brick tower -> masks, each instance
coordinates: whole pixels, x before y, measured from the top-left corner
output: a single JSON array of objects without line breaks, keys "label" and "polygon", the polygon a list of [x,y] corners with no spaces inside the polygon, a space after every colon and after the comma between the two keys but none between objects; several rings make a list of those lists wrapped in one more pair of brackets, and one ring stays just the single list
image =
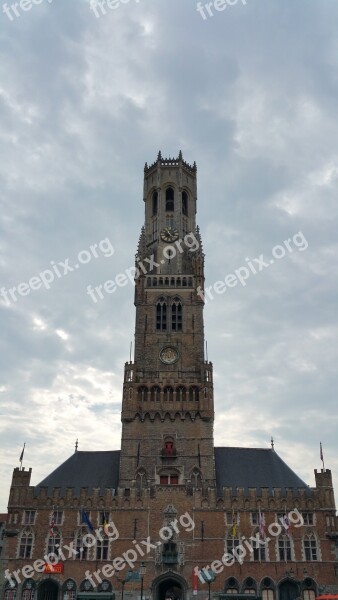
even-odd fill
[{"label": "brick tower", "polygon": [[180,151],[178,159],[163,159],[160,152],[155,163],[144,167],[144,182],[145,222],[141,232],[136,258],[135,295],[136,317],[134,362],[125,364],[125,371],[122,410],[122,434],[119,488],[152,487],[161,484],[209,487],[215,487],[213,432],[214,409],[213,402],[212,364],[205,361],[204,348],[203,299],[196,291],[204,286],[204,257],[199,231],[196,225],[196,204],[197,200],[196,163],[192,166],[185,162]]}]

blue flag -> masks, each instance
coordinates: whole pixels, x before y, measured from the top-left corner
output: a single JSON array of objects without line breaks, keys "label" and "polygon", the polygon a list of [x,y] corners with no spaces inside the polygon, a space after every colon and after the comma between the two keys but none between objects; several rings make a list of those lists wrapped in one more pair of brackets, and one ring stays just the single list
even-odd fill
[{"label": "blue flag", "polygon": [[83,509],[82,511],[82,523],[85,523],[90,531],[94,531],[94,528],[87,514]]}]

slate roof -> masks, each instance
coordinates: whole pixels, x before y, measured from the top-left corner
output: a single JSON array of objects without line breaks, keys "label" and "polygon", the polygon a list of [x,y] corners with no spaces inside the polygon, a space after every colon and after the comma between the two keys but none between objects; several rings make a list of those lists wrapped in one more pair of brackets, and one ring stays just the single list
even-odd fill
[{"label": "slate roof", "polygon": [[61,488],[61,495],[65,494],[66,488],[73,487],[75,496],[79,494],[81,488],[88,488],[89,494],[93,488],[99,488],[102,495],[107,487],[115,489],[118,487],[119,471],[120,451],[77,451],[35,487],[34,494],[38,495],[40,488],[47,487],[49,495],[54,487]]},{"label": "slate roof", "polygon": [[[310,489],[284,462],[273,449],[244,448],[234,447],[216,447],[215,452],[215,463],[217,487],[219,491],[224,487],[232,487],[235,495],[237,488],[244,488],[247,492],[248,488],[269,488],[271,495],[273,488],[282,488],[282,494],[286,488],[292,488],[296,491],[300,488],[306,488],[310,494]],[[48,488],[47,494],[51,494],[53,488],[60,488],[61,495],[65,495],[66,488],[74,488],[74,494],[79,495],[81,488],[88,488],[89,493],[95,488],[99,488],[102,495],[106,488],[117,489],[119,478],[120,451],[77,451],[35,487],[34,492],[37,496],[42,487]]]},{"label": "slate roof", "polygon": [[282,488],[282,492],[287,488],[306,488],[310,493],[310,489],[305,482],[301,480],[279,456],[273,449],[246,448],[234,447],[219,447],[215,449],[215,463],[217,488],[232,487],[234,493],[237,487],[243,487],[246,491],[249,487],[256,488],[269,488],[272,494],[272,488]]}]

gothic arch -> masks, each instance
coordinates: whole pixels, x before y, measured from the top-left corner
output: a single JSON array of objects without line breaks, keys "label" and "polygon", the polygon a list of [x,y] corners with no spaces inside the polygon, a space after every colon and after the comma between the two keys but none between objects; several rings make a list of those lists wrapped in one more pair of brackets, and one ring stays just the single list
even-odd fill
[{"label": "gothic arch", "polygon": [[177,587],[181,591],[181,595],[177,595],[177,600],[185,600],[187,596],[188,590],[188,585],[186,581],[182,576],[175,572],[168,570],[167,572],[160,575],[153,580],[151,586],[151,591],[153,600],[162,600],[166,595],[166,588],[168,589]]},{"label": "gothic arch", "polygon": [[296,600],[300,595],[301,597],[300,584],[293,578],[289,577],[285,577],[279,581],[278,586],[279,596],[279,600]]},{"label": "gothic arch", "polygon": [[199,468],[195,466],[191,471],[190,476],[191,482],[193,487],[198,489],[202,487],[202,479],[201,472]]},{"label": "gothic arch", "polygon": [[53,578],[49,577],[49,578],[44,579],[39,583],[38,587],[38,591],[37,600],[57,600],[59,592],[59,583]]},{"label": "gothic arch", "polygon": [[146,470],[142,467],[141,468],[137,470],[135,477],[136,487],[139,491],[146,488],[148,483]]}]

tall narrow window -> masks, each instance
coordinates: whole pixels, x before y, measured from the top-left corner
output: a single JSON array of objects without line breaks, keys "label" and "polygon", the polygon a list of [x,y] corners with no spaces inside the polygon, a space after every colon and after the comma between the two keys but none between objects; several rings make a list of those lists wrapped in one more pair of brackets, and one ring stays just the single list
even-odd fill
[{"label": "tall narrow window", "polygon": [[278,541],[278,549],[279,557],[278,557],[280,561],[290,561],[292,560],[291,555],[291,543],[290,538],[286,535],[281,535]]},{"label": "tall narrow window", "polygon": [[176,388],[176,400],[179,401],[185,401],[186,399],[186,388],[182,386]]},{"label": "tall narrow window", "polygon": [[156,191],[154,191],[152,197],[152,215],[155,216],[157,215],[158,209],[158,192]]},{"label": "tall narrow window", "polygon": [[50,535],[48,539],[47,546],[47,554],[51,554],[53,553],[58,554],[58,548],[60,547],[61,543],[61,539],[60,535],[57,531],[54,535]]},{"label": "tall narrow window", "polygon": [[20,542],[19,551],[19,558],[28,558],[28,559],[32,558],[33,535],[31,532],[26,530],[22,534]]},{"label": "tall narrow window", "polygon": [[105,538],[101,541],[97,540],[96,545],[96,559],[99,560],[106,560],[108,559],[109,539]]},{"label": "tall narrow window", "polygon": [[228,537],[226,541],[226,545],[227,551],[230,555],[231,554],[234,552],[232,551],[236,549],[239,547],[240,543],[239,539],[235,537]]},{"label": "tall narrow window", "polygon": [[160,298],[157,304],[156,309],[156,329],[160,331],[165,331],[167,328],[167,306],[166,302],[164,298]]},{"label": "tall narrow window", "polygon": [[36,512],[35,510],[26,510],[24,513],[24,524],[34,524]]},{"label": "tall narrow window", "polygon": [[304,546],[305,560],[308,561],[316,561],[318,560],[318,556],[316,539],[314,535],[315,534],[309,534],[304,537]]},{"label": "tall narrow window", "polygon": [[141,401],[147,401],[148,399],[148,388],[145,386],[140,386],[138,389],[138,400]]},{"label": "tall narrow window", "polygon": [[174,210],[174,192],[173,188],[169,187],[166,191],[166,211],[169,212],[173,212]]},{"label": "tall narrow window", "polygon": [[164,389],[164,400],[167,401],[173,401],[173,388],[170,386],[166,386]]},{"label": "tall narrow window", "polygon": [[172,302],[171,312],[172,320],[172,325],[171,327],[172,331],[182,331],[182,304],[179,298],[175,297]]},{"label": "tall narrow window", "polygon": [[88,558],[88,545],[84,544],[84,540],[87,533],[87,532],[86,528],[80,528],[77,533],[76,540],[76,549],[77,553],[75,557],[76,558],[80,560],[87,560]]},{"label": "tall narrow window", "polygon": [[188,196],[187,192],[183,191],[182,194],[182,214],[186,216],[188,215]]},{"label": "tall narrow window", "polygon": [[252,544],[253,548],[253,560],[261,562],[266,560],[266,545],[265,540],[260,538],[259,533],[260,532],[256,531],[254,536],[255,538]]},{"label": "tall narrow window", "polygon": [[161,390],[160,389],[158,386],[153,386],[151,389],[151,401],[160,401],[160,394]]},{"label": "tall narrow window", "polygon": [[63,511],[54,511],[52,515],[52,521],[53,525],[62,525],[63,515]]}]

